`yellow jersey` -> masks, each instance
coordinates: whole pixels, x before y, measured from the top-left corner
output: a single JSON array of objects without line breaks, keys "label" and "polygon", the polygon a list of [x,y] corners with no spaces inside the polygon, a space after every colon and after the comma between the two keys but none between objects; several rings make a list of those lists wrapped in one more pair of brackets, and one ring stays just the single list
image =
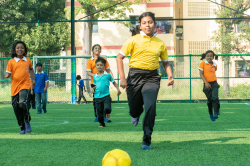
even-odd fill
[{"label": "yellow jersey", "polygon": [[142,30],[138,35],[133,36],[129,39],[127,41],[123,46],[121,49],[120,54],[124,55],[125,56],[131,55],[129,63],[129,68],[136,68],[146,70],[155,70],[159,68],[159,59],[160,57],[162,61],[168,61],[168,55],[167,51],[166,46],[163,41],[158,38],[155,36],[151,37],[146,35]]}]

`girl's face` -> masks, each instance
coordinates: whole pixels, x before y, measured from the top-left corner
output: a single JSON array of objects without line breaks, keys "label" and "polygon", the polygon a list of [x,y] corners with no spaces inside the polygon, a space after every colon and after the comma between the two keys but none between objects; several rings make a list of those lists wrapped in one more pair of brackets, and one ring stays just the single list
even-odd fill
[{"label": "girl's face", "polygon": [[18,43],[15,48],[15,51],[18,57],[23,56],[25,53],[25,48],[23,44],[22,43]]},{"label": "girl's face", "polygon": [[93,54],[99,56],[101,52],[101,47],[97,45],[98,46],[95,46],[93,50]]},{"label": "girl's face", "polygon": [[140,29],[147,35],[152,37],[154,33],[156,25],[156,24],[153,19],[149,16],[145,16],[147,17],[143,17],[141,20],[140,25]]},{"label": "girl's face", "polygon": [[212,59],[213,61],[214,57],[213,53],[209,53],[205,55],[207,56],[205,58],[208,62],[208,63],[212,64],[213,63]]}]

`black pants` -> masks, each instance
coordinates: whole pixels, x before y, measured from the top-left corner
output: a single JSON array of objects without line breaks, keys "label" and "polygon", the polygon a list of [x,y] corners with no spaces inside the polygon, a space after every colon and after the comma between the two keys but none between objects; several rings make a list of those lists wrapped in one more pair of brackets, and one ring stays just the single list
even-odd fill
[{"label": "black pants", "polygon": [[129,107],[129,114],[134,118],[138,117],[142,114],[143,110],[143,106],[144,104],[145,114],[143,120],[143,129],[144,133],[143,140],[143,144],[150,145],[151,143],[151,136],[152,134],[155,121],[156,111],[156,102],[160,86],[160,82],[161,78],[156,70],[151,71],[147,70],[135,69],[130,69],[129,72],[127,80],[127,95]]},{"label": "black pants", "polygon": [[[36,108],[35,94],[33,89],[33,94],[32,96],[31,91],[29,91],[29,94],[27,102],[28,109],[30,109],[32,105],[32,108]],[[31,104],[30,105],[30,103],[31,103]]]},{"label": "black pants", "polygon": [[104,116],[106,116],[106,114],[110,114],[111,112],[111,98],[109,94],[108,96],[106,96],[102,98],[95,98],[96,109],[97,113],[98,120],[100,124],[100,125],[105,126],[104,120]]},{"label": "black pants", "polygon": [[210,90],[206,89],[205,84],[204,82],[203,91],[204,92],[207,98],[207,102],[208,110],[210,115],[213,115],[213,108],[214,110],[214,114],[215,114],[219,115],[220,113],[220,104],[218,96],[218,90],[220,86],[219,85],[216,81],[208,83],[211,85],[211,89]]},{"label": "black pants", "polygon": [[25,122],[30,122],[31,118],[28,107],[27,106],[27,101],[29,93],[29,90],[27,89],[22,89],[19,93],[14,96],[11,96],[12,106],[16,116],[17,122],[18,120],[18,125],[20,126],[21,130],[25,130]]},{"label": "black pants", "polygon": [[79,89],[79,93],[78,102],[76,103],[80,104],[81,100],[82,97],[84,101],[86,104],[87,102],[83,94],[83,88],[81,86]]},{"label": "black pants", "polygon": [[[96,108],[95,100],[94,95],[93,93],[93,101],[94,111],[95,117],[97,117]],[[97,85],[91,84],[91,88],[95,87]]]}]

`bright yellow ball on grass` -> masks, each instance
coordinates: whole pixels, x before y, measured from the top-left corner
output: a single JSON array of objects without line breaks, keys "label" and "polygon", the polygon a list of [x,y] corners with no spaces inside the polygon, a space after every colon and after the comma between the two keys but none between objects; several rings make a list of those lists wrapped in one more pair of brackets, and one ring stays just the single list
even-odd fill
[{"label": "bright yellow ball on grass", "polygon": [[127,152],[124,151],[119,149],[115,149],[113,150],[112,150],[106,153],[104,157],[103,158],[102,162],[102,166],[132,166],[132,162],[130,157]]}]

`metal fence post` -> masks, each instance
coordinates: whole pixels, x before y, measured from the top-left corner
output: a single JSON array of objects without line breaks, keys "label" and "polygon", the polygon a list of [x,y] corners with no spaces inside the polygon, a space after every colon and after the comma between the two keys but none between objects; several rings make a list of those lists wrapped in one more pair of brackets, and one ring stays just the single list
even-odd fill
[{"label": "metal fence post", "polygon": [[[118,89],[119,87],[119,73],[117,71],[117,78],[118,84],[117,82],[118,85]],[[117,100],[118,98],[117,102],[119,103],[119,94],[118,96]]]},{"label": "metal fence post", "polygon": [[191,62],[191,54],[189,54],[190,58],[190,104],[192,101],[192,92],[191,85],[192,87],[192,82],[191,77],[192,79],[191,74],[192,70],[191,69],[191,65],[192,67]]}]

